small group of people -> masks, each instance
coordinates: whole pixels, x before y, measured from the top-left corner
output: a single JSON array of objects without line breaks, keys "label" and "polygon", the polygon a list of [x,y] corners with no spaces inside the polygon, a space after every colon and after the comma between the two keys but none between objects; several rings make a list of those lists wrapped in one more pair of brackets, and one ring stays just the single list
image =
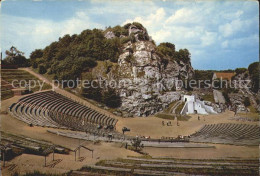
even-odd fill
[{"label": "small group of people", "polygon": [[[172,126],[171,121],[167,121],[166,125],[168,126]],[[165,126],[165,122],[163,120],[162,122],[162,126]]]},{"label": "small group of people", "polygon": [[136,135],[136,139],[137,138],[150,139],[150,136],[146,136]]},{"label": "small group of people", "polygon": [[[167,121],[166,125],[168,126],[172,126],[172,125],[171,121]],[[165,126],[165,122],[163,120],[162,122],[162,126]],[[178,119],[177,121],[177,126],[180,126]]]},{"label": "small group of people", "polygon": [[[198,116],[198,120],[200,120],[200,116]],[[203,116],[204,118],[204,122],[205,120],[205,116]]]}]

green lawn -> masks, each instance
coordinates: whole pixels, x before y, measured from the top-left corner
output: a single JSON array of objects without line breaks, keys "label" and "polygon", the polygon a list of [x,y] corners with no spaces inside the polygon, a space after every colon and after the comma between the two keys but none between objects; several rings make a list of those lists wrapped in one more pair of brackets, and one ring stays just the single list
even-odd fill
[{"label": "green lawn", "polygon": [[176,114],[180,114],[182,109],[183,109],[183,108],[185,104],[185,102],[183,102],[176,108],[175,112]]},{"label": "green lawn", "polygon": [[175,119],[175,115],[167,114],[161,113],[159,113],[155,115],[156,117],[169,120],[174,120]]},{"label": "green lawn", "polygon": [[206,94],[202,96],[202,99],[206,101],[211,101],[209,102],[215,103],[214,97],[213,94]]},{"label": "green lawn", "polygon": [[177,103],[177,101],[173,101],[175,102],[171,102],[168,107],[169,108],[167,108],[162,112],[166,113],[170,113],[171,108]]}]

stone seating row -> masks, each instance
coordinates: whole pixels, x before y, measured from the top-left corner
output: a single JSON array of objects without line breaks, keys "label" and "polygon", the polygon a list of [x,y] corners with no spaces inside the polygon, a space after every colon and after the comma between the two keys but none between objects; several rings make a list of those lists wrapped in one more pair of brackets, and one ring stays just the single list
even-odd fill
[{"label": "stone seating row", "polygon": [[83,121],[86,123],[94,125],[111,126],[115,127],[117,120],[106,115],[100,113],[90,108],[72,100],[53,91],[47,91],[43,92],[37,93],[21,98],[17,103],[11,105],[9,108],[10,112],[17,118],[29,124],[36,125],[54,127],[59,127],[61,122],[57,122],[52,118],[50,116],[50,112],[55,112],[56,115],[61,114],[67,117],[74,117],[79,123]]}]

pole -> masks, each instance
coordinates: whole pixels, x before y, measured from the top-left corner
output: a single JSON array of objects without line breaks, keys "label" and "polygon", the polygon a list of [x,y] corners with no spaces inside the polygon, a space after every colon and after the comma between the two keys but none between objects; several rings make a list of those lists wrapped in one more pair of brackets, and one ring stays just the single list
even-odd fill
[{"label": "pole", "polygon": [[3,153],[3,167],[5,167],[5,150],[1,153]]}]

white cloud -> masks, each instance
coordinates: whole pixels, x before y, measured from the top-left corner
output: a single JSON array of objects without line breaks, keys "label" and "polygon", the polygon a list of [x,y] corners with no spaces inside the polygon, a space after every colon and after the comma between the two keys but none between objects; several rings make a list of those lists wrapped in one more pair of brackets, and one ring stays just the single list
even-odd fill
[{"label": "white cloud", "polygon": [[164,41],[170,38],[168,37],[171,37],[171,32],[170,31],[160,30],[158,31],[157,31],[153,33],[152,33],[151,37],[152,35],[153,40],[158,41]]},{"label": "white cloud", "polygon": [[243,31],[247,31],[250,26],[252,22],[251,20],[245,20],[243,21],[239,19],[234,19],[236,20],[233,20],[229,23],[224,24],[219,26],[219,31],[224,37],[228,37],[233,35],[239,32]]},{"label": "white cloud", "polygon": [[196,8],[182,8],[178,10],[171,16],[165,21],[168,24],[197,24],[201,22],[203,17],[199,15],[198,16],[199,10]]},{"label": "white cloud", "polygon": [[[3,17],[2,24],[6,24],[2,30],[1,33],[6,35],[2,38],[2,43],[6,49],[11,47],[13,45],[17,47],[23,51],[28,51],[28,49],[32,51],[37,48],[42,48],[54,41],[58,40],[58,37],[62,37],[66,34],[78,34],[82,31],[86,29],[90,29],[95,27],[98,28],[103,28],[103,26],[97,23],[91,21],[88,17],[86,13],[79,11],[75,15],[69,19],[59,22],[55,22],[51,20],[41,20],[30,18],[17,17],[9,16],[4,15]],[[27,57],[31,53],[25,53]]]},{"label": "white cloud", "polygon": [[201,38],[202,44],[202,46],[209,46],[213,44],[214,44],[215,40],[216,42],[217,37],[217,33],[213,32],[205,32],[204,36],[203,34]]},{"label": "white cloud", "polygon": [[228,48],[229,42],[226,40],[222,42],[221,45],[222,48]]},{"label": "white cloud", "polygon": [[152,13],[145,17],[138,16],[133,19],[128,19],[124,22],[122,23],[124,24],[134,22],[139,22],[143,24],[148,30],[158,29],[163,26],[162,22],[164,21],[166,13],[164,9],[165,8],[161,8],[157,9],[155,13]]},{"label": "white cloud", "polygon": [[237,12],[225,13],[219,14],[225,19],[230,20],[239,19],[242,14],[243,16],[244,12],[245,11],[239,10],[235,11]]},{"label": "white cloud", "polygon": [[42,48],[66,34],[80,33],[83,29],[104,28],[104,25],[112,25],[123,24],[135,21],[142,23],[147,28],[148,32],[157,43],[164,42],[171,42],[175,44],[176,49],[185,48],[189,49],[191,53],[193,62],[200,60],[207,60],[210,56],[218,55],[221,49],[228,50],[237,50],[248,46],[255,47],[258,43],[259,17],[255,14],[256,8],[256,4],[248,1],[244,2],[237,2],[227,1],[223,2],[209,1],[201,1],[197,0],[193,2],[181,1],[168,2],[152,1],[132,1],[128,4],[124,1],[114,1],[92,0],[86,8],[82,7],[75,12],[70,18],[59,21],[47,20],[30,18],[26,18],[3,15],[1,16],[2,24],[1,40],[2,50],[14,45],[23,51],[31,51],[37,48]]},{"label": "white cloud", "polygon": [[239,38],[235,38],[229,41],[229,43],[230,47],[235,48],[239,48],[243,47],[244,50],[247,47],[252,47],[250,48],[254,47],[255,44],[259,42],[259,35],[257,34],[253,34],[255,35],[252,35],[244,37]]}]

